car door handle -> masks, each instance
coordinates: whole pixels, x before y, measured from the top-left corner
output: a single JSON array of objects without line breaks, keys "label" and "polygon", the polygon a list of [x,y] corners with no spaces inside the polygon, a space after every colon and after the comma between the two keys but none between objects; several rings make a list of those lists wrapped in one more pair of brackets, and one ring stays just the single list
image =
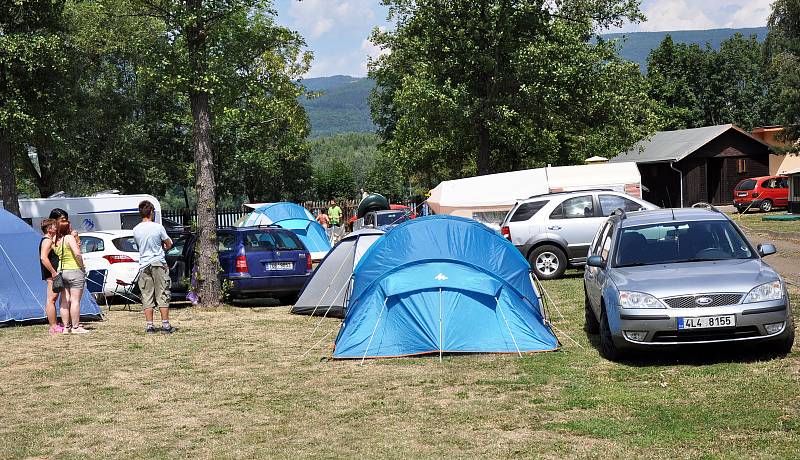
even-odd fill
[{"label": "car door handle", "polygon": [[563,227],[555,225],[554,225],[552,226],[548,226],[547,229],[550,230],[559,230]]}]

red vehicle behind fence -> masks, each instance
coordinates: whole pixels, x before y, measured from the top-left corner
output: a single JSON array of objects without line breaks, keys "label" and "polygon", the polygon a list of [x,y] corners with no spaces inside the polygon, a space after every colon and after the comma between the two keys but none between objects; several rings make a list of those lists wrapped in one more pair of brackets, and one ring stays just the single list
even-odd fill
[{"label": "red vehicle behind fence", "polygon": [[754,210],[759,209],[764,212],[768,212],[777,207],[784,207],[788,206],[788,177],[784,176],[764,176],[753,178],[745,179],[739,182],[733,191],[734,205],[740,213],[744,212],[748,209]]}]

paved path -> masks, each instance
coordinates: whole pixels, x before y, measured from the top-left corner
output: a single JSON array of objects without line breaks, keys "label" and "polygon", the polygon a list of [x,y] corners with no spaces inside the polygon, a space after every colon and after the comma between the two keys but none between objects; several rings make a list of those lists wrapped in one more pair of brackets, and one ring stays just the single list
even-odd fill
[{"label": "paved path", "polygon": [[766,262],[780,273],[784,277],[788,283],[792,284],[796,287],[800,288],[800,242],[794,239],[780,239],[773,235],[753,231],[743,227],[743,229],[754,246],[760,243],[767,242],[773,243],[779,252],[765,258]]}]

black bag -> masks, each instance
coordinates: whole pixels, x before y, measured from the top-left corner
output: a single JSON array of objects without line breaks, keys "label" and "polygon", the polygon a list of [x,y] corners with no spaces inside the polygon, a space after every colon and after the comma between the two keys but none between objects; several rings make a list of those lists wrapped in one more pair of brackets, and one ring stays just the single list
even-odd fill
[{"label": "black bag", "polygon": [[[60,269],[59,272],[53,277],[52,286],[52,291],[55,293],[59,293],[64,290],[64,286],[63,277]],[[64,251],[64,244],[66,244],[62,236],[62,245],[61,256],[59,259],[59,270],[61,267]]]},{"label": "black bag", "polygon": [[64,288],[63,277],[61,272],[59,272],[53,277],[52,284],[52,291],[55,293],[60,293]]}]

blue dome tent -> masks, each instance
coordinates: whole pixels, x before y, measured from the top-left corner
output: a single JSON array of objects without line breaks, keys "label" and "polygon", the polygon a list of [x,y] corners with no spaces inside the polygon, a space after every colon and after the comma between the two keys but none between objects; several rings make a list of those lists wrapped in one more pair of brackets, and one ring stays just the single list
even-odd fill
[{"label": "blue dome tent", "polygon": [[239,222],[239,226],[251,226],[275,224],[283,228],[291,230],[296,234],[311,253],[313,260],[321,260],[331,248],[330,241],[324,229],[307,209],[297,204],[286,202],[264,204],[256,209]]},{"label": "blue dome tent", "polygon": [[[46,282],[42,280],[39,264],[39,245],[41,235],[19,218],[0,208],[0,324],[8,323],[16,321],[20,322],[45,320]],[[81,316],[100,318],[100,308],[85,289],[81,304]]]},{"label": "blue dome tent", "polygon": [[472,220],[450,216],[431,216],[413,220],[400,225],[373,244],[355,268],[345,318],[335,344],[334,358],[396,357],[432,353],[521,353],[556,350],[559,346],[557,339],[545,321],[539,298],[532,282],[529,263],[512,244],[484,225]]}]

